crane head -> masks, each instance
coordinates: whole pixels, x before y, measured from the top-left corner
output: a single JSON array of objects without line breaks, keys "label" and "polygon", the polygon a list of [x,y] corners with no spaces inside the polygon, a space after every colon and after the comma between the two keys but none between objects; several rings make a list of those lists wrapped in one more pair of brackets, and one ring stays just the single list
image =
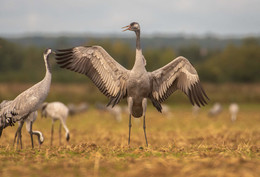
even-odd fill
[{"label": "crane head", "polygon": [[52,53],[52,50],[49,48],[44,51],[44,56],[47,56]]},{"label": "crane head", "polygon": [[128,31],[126,30],[132,31],[136,31],[140,30],[140,25],[136,22],[132,22],[131,24],[121,28],[125,30],[122,31]]}]

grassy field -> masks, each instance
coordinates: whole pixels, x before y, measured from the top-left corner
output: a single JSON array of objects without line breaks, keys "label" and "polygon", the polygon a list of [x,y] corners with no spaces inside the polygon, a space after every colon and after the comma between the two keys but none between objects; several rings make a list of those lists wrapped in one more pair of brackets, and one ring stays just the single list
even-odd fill
[{"label": "grassy field", "polygon": [[43,176],[43,177],[56,176],[70,177],[79,176],[160,176],[260,176],[260,105],[253,105],[241,105],[240,111],[237,121],[233,123],[230,120],[226,106],[221,114],[217,117],[213,118],[209,118],[207,114],[209,107],[203,108],[195,118],[191,112],[191,106],[184,105],[171,107],[171,114],[167,116],[156,112],[154,108],[149,107],[147,114],[147,132],[149,147],[146,147],[142,126],[142,121],[133,121],[132,133],[130,146],[127,145],[128,133],[128,118],[127,114],[123,114],[123,121],[119,123],[108,113],[101,113],[92,108],[88,112],[68,118],[67,124],[70,130],[71,139],[69,143],[65,142],[65,134],[63,130],[62,135],[62,145],[59,145],[58,134],[59,123],[55,122],[54,139],[54,145],[50,147],[50,138],[51,120],[38,117],[32,129],[43,131],[45,141],[41,147],[37,145],[35,149],[31,149],[30,138],[28,133],[23,128],[23,149],[14,148],[12,144],[15,131],[17,127],[9,127],[5,129],[0,140],[0,177]]}]

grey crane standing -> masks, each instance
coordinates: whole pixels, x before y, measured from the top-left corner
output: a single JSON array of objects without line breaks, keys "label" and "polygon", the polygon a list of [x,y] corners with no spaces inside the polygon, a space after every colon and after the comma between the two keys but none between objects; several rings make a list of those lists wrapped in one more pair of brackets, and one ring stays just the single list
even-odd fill
[{"label": "grey crane standing", "polygon": [[59,120],[60,120],[59,135],[59,142],[61,146],[61,124],[65,130],[66,134],[65,133],[66,139],[68,142],[70,138],[69,130],[66,125],[66,121],[69,114],[69,110],[67,106],[60,102],[53,102],[49,103],[45,102],[45,104],[44,102],[41,109],[42,115],[42,117],[50,117],[52,120],[51,138],[51,145],[52,147],[53,137],[54,125],[54,121]]},{"label": "grey crane standing", "polygon": [[52,52],[52,49],[48,49],[44,52],[43,56],[45,64],[46,70],[45,78],[30,88],[26,90],[20,94],[6,106],[0,110],[0,137],[2,133],[2,130],[8,126],[13,126],[16,121],[25,120],[30,114],[38,109],[41,105],[47,96],[50,88],[51,80],[52,77],[51,70],[49,62],[49,56]]},{"label": "grey crane standing", "polygon": [[128,144],[130,144],[131,124],[131,116],[138,118],[143,116],[143,128],[147,147],[148,145],[146,134],[145,117],[147,103],[147,99],[150,99],[157,110],[161,112],[161,103],[167,99],[172,93],[179,89],[185,93],[189,98],[192,104],[195,104],[199,106],[207,104],[206,98],[208,98],[201,85],[197,72],[187,59],[180,56],[161,68],[151,72],[147,72],[145,67],[146,61],[142,54],[140,43],[140,25],[136,22],[132,22],[130,25],[123,27],[125,30],[134,31],[136,35],[136,53],[135,62],[132,70],[128,70],[122,66],[117,62],[100,46],[81,46],[68,49],[57,50],[56,55],[56,59],[61,68],[65,68],[88,76],[103,94],[107,96],[110,100],[108,104],[113,106],[118,103],[123,98],[127,97],[129,113],[129,133]]}]

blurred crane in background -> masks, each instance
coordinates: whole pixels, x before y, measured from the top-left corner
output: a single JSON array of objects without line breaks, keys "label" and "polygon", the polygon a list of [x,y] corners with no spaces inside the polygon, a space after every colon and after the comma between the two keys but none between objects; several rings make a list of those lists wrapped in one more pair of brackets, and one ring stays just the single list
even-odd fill
[{"label": "blurred crane in background", "polygon": [[231,115],[231,120],[232,122],[236,121],[238,112],[239,111],[239,107],[237,103],[231,103],[229,107],[229,111]]},{"label": "blurred crane in background", "polygon": [[218,103],[215,103],[211,109],[209,111],[208,116],[213,117],[214,117],[220,114],[221,113],[223,109],[220,103],[216,102]]},{"label": "blurred crane in background", "polygon": [[83,102],[77,105],[72,103],[69,103],[67,106],[69,110],[69,115],[73,115],[77,114],[82,113],[88,110],[89,106],[87,103]]},{"label": "blurred crane in background", "polygon": [[43,118],[44,117],[50,117],[52,120],[51,137],[51,147],[53,142],[54,123],[57,119],[58,120],[60,121],[59,134],[59,143],[61,146],[61,125],[64,128],[66,133],[65,132],[66,141],[69,141],[70,138],[69,129],[67,128],[66,121],[69,114],[69,110],[67,106],[60,102],[54,102],[48,103],[46,102],[42,104],[41,113]]},{"label": "blurred crane in background", "polygon": [[116,105],[113,107],[108,106],[108,107],[101,103],[96,103],[95,107],[100,111],[106,111],[110,113],[115,119],[117,122],[121,122],[122,120],[122,112],[123,112],[121,107],[122,106]]}]

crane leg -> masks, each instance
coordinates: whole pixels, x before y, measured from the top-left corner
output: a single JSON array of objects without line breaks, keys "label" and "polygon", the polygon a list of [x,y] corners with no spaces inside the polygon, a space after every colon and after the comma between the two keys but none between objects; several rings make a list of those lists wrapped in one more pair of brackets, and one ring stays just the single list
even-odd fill
[{"label": "crane leg", "polygon": [[59,145],[61,145],[61,129],[62,123],[60,121],[59,132]]},{"label": "crane leg", "polygon": [[129,112],[129,132],[128,145],[130,145],[130,140],[131,130],[132,124],[131,123],[131,119],[132,111],[133,101],[132,97],[128,97],[127,99]]},{"label": "crane leg", "polygon": [[22,148],[22,130],[23,123],[22,121],[22,126],[20,127],[19,128],[18,134],[17,145],[17,147],[20,141],[21,150]]},{"label": "crane leg", "polygon": [[53,138],[54,126],[54,121],[52,121],[52,125],[51,134],[51,147],[53,142]]},{"label": "crane leg", "polygon": [[131,129],[132,126],[131,121],[131,114],[129,114],[129,132],[128,145],[130,145],[130,141]]},{"label": "crane leg", "polygon": [[15,135],[13,143],[13,147],[15,144],[18,132],[18,129],[15,134]]},{"label": "crane leg", "polygon": [[22,139],[21,130],[18,134],[18,136],[19,142],[17,142],[17,147],[19,143],[20,142],[20,146],[22,150]]},{"label": "crane leg", "polygon": [[30,133],[29,131],[31,139],[32,148],[34,148],[33,137],[32,126],[32,122],[30,122]]},{"label": "crane leg", "polygon": [[148,147],[148,143],[146,133],[146,129],[145,120],[145,116],[144,114],[143,121],[143,128],[146,142],[146,146]]},{"label": "crane leg", "polygon": [[[20,141],[21,144],[21,148],[22,148],[21,135],[21,130],[23,126],[24,122],[25,121],[21,121],[20,120],[19,125],[15,134],[13,145],[13,147],[16,141],[18,147]],[[16,140],[17,137],[17,142]]]},{"label": "crane leg", "polygon": [[1,137],[3,129],[3,126],[0,126],[0,137]]},{"label": "crane leg", "polygon": [[146,130],[145,117],[147,106],[147,100],[145,97],[142,101],[143,113],[143,126],[144,134],[146,142],[147,147],[148,147],[148,143],[146,134]]}]

